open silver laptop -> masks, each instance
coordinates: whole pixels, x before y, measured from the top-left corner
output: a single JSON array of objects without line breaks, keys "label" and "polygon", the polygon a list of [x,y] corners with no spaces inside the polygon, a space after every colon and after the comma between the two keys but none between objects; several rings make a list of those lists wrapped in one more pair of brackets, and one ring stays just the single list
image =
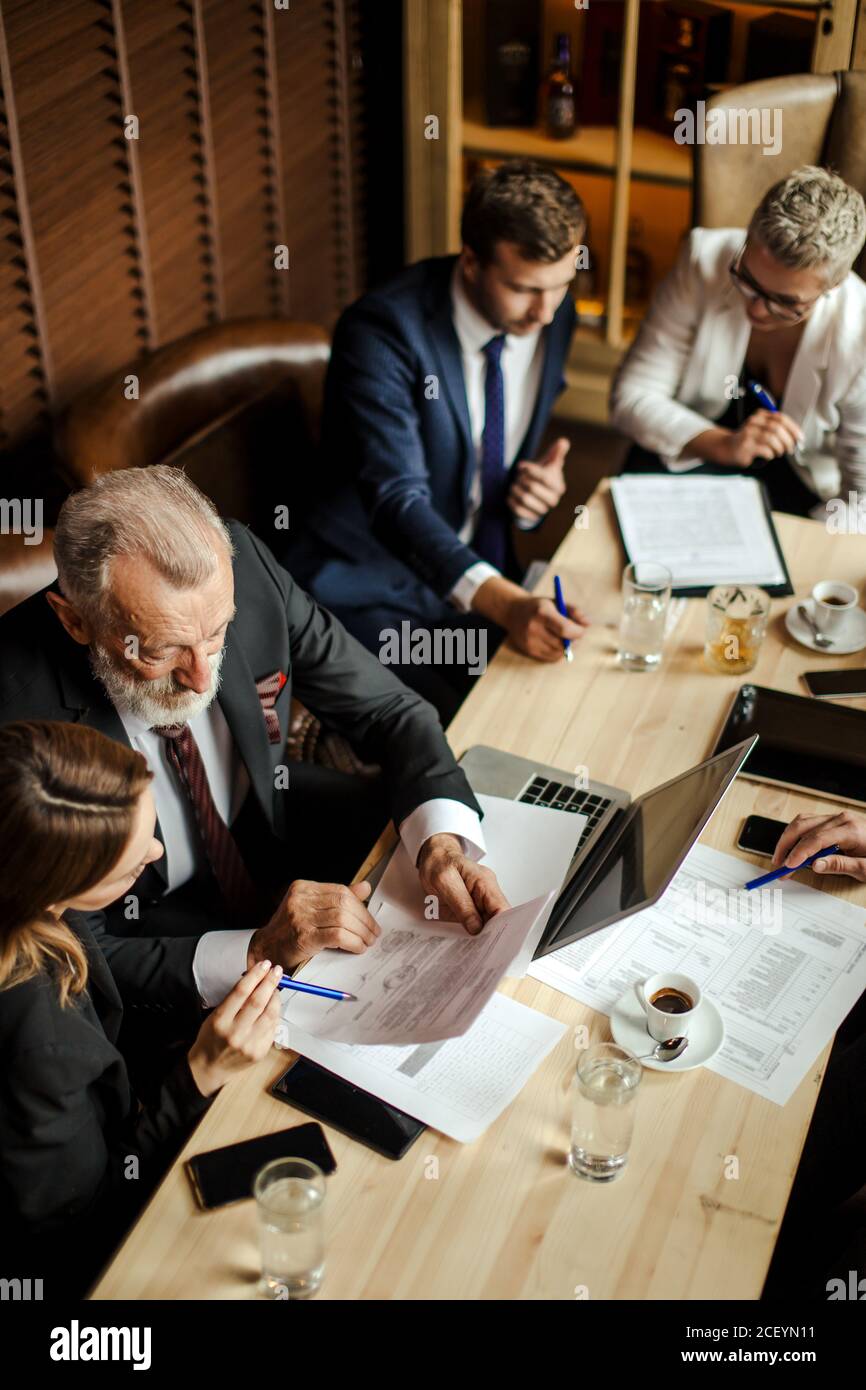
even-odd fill
[{"label": "open silver laptop", "polygon": [[474,792],[522,801],[567,813],[582,813],[588,817],[584,830],[575,836],[575,851],[550,919],[534,955],[541,956],[579,939],[612,922],[648,907],[662,896],[757,741],[753,736],[633,800],[624,790],[593,781],[577,787],[572,773],[481,745],[473,746],[460,761]]}]

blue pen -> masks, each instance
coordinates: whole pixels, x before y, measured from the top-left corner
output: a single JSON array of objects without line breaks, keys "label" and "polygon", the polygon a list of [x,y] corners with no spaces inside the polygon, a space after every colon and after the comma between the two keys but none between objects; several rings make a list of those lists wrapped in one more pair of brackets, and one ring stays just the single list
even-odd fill
[{"label": "blue pen", "polygon": [[277,988],[286,989],[335,1000],[352,1001],[357,1001],[357,996],[347,992],[335,990],[295,980],[284,974]]},{"label": "blue pen", "polygon": [[[751,391],[763,408],[773,413],[778,413],[778,406],[773,397],[761,384],[753,380],[749,380],[747,384],[747,389]],[[797,441],[794,452],[795,456],[799,454],[801,450],[801,441]]]},{"label": "blue pen", "polygon": [[780,878],[810,866],[817,860],[840,852],[840,847],[837,843],[819,851],[805,860],[802,864],[792,867],[783,867],[746,883],[745,888],[749,890],[761,887]]},{"label": "blue pen", "polygon": [[[556,607],[561,616],[569,618],[568,611],[565,604],[561,581],[559,575],[554,575],[554,586]],[[571,648],[571,640],[563,638],[562,643],[566,659],[569,663],[573,661],[573,654]]]},{"label": "blue pen", "polygon": [[747,388],[756,398],[763,407],[773,413],[778,413],[778,407],[772,395],[759,383],[753,380],[749,380],[747,384]]}]

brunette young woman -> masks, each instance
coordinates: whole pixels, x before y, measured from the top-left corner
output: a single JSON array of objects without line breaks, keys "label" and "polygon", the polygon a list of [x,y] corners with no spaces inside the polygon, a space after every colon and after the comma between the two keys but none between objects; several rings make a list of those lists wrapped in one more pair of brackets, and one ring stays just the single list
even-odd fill
[{"label": "brunette young woman", "polygon": [[133,1093],[124,1059],[116,1045],[124,1004],[86,918],[128,891],[140,873],[163,852],[154,836],[155,812],[143,756],[83,725],[20,721],[0,728],[0,1020],[0,1245],[4,1277],[42,1278],[44,1298],[82,1295],[218,1089],[269,1052],[278,1022],[280,966],[263,960],[247,973],[203,1023],[190,1049],[178,1059],[151,1103],[143,1106]]}]

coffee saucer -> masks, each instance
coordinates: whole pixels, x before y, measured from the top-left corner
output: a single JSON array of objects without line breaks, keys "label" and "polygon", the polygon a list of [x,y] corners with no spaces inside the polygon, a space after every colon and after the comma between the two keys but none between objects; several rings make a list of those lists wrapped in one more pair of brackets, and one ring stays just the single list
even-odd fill
[{"label": "coffee saucer", "polygon": [[821,647],[816,644],[813,634],[806,621],[798,612],[800,602],[814,618],[814,604],[811,598],[803,600],[795,600],[785,614],[785,625],[790,635],[797,641],[817,654],[824,656],[835,656],[852,654],[866,648],[866,612],[859,607],[851,610],[837,632],[832,637],[832,647]]},{"label": "coffee saucer", "polygon": [[[704,997],[689,1026],[689,1044],[681,1056],[667,1063],[651,1059],[644,1060],[642,1066],[665,1072],[691,1070],[703,1065],[717,1053],[724,1042],[725,1030],[721,1015],[712,1001]],[[650,1052],[655,1044],[647,1029],[645,1016],[631,986],[617,1002],[609,1016],[614,1041],[640,1057]]]}]

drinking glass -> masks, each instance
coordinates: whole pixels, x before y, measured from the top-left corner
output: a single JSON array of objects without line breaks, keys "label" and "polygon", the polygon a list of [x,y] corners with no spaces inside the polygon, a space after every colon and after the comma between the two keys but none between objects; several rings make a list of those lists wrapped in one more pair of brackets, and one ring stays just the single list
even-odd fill
[{"label": "drinking glass", "polygon": [[258,1211],[262,1265],[261,1289],[275,1298],[304,1299],[315,1294],[321,1286],[324,1270],[324,1239],[323,1206],[325,1194],[325,1178],[317,1164],[298,1158],[280,1158],[267,1163],[257,1174],[253,1186]]},{"label": "drinking glass", "polygon": [[619,663],[623,668],[633,671],[648,671],[660,666],[673,577],[665,566],[655,562],[642,562],[625,566],[622,580],[623,608],[619,636]]},{"label": "drinking glass", "polygon": [[589,1047],[580,1054],[572,1087],[572,1126],[569,1165],[577,1175],[596,1181],[610,1181],[618,1177],[626,1164],[634,1127],[636,1096],[642,1073],[641,1064],[632,1052],[613,1043],[600,1043]]},{"label": "drinking glass", "polygon": [[754,585],[744,586],[729,584],[714,587],[708,595],[705,658],[711,668],[723,674],[739,675],[752,669],[756,664],[767,627],[770,608],[770,598],[766,591]]}]

